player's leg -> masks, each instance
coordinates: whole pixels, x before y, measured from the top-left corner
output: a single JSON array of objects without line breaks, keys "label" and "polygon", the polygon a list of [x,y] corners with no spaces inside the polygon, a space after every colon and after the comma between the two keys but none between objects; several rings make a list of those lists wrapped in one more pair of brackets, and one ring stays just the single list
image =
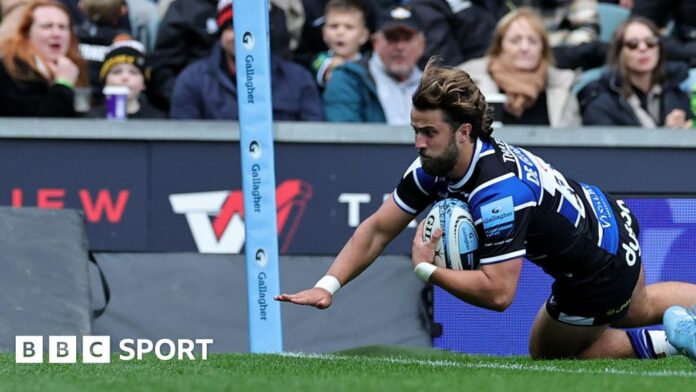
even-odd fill
[{"label": "player's leg", "polygon": [[544,304],[536,315],[530,337],[530,355],[535,359],[570,358],[627,358],[634,357],[634,353],[625,331],[610,329],[607,325],[587,326],[572,325],[558,321],[550,316]]},{"label": "player's leg", "polygon": [[644,273],[641,269],[641,275],[633,295],[627,316],[612,325],[624,328],[632,328],[664,323],[664,330],[639,329],[627,331],[627,335],[638,357],[643,358],[653,358],[670,355],[679,354],[687,355],[696,364],[696,314],[692,308],[696,303],[696,285],[680,282],[667,282],[651,284],[646,286],[644,282]]},{"label": "player's leg", "polygon": [[688,283],[678,282],[664,282],[645,285],[644,270],[641,268],[640,276],[633,293],[630,306],[627,315],[623,318],[612,324],[612,326],[623,328],[632,328],[650,325],[662,324],[664,312],[671,306],[676,305],[684,307],[690,307],[696,305],[696,285]]},{"label": "player's leg", "polygon": [[[615,261],[625,260],[624,268],[619,268],[611,278],[612,283],[625,284],[627,276],[636,276],[631,273],[639,272],[631,291],[630,301],[622,312],[616,312],[613,318],[607,320],[613,327],[630,328],[652,325],[661,324],[665,310],[672,304],[691,305],[696,303],[696,286],[684,283],[673,282],[659,283],[646,286],[645,281],[645,274],[641,261],[641,253],[638,241],[639,226],[636,218],[621,200],[612,200],[612,208],[617,217],[621,245]],[[680,353],[668,339],[665,331],[646,328],[628,329],[624,335],[618,334],[611,336],[613,346],[625,345],[626,339],[630,344],[637,358],[652,359]],[[598,340],[598,345],[589,347],[585,354],[591,356],[601,353],[602,348],[598,346],[605,342]],[[692,324],[693,320],[686,320]],[[696,328],[692,335],[696,334]]]},{"label": "player's leg", "polygon": [[[634,312],[634,318],[650,319],[644,306],[632,307],[632,300],[642,305],[645,301],[646,289],[639,257],[630,265],[624,261],[623,256],[612,259],[613,264],[605,268],[591,280],[567,280],[555,282],[552,291],[552,296],[537,314],[530,339],[530,352],[533,357],[550,358],[566,357],[583,358],[634,358],[644,352],[644,357],[657,357],[652,346],[646,345],[642,335],[628,333],[620,329],[609,328],[609,325],[615,326],[621,320],[625,320],[630,310]],[[657,344],[658,352],[663,352]]]},{"label": "player's leg", "polygon": [[611,327],[631,328],[649,325],[661,324],[666,309],[670,308],[665,317],[665,331],[649,329],[637,329],[626,331],[620,329],[610,328],[606,325],[572,325],[567,322],[583,323],[588,321],[576,316],[565,316],[566,322],[558,321],[560,312],[555,311],[555,318],[548,313],[546,303],[539,311],[535,319],[530,338],[530,353],[533,358],[566,358],[570,357],[586,359],[593,358],[637,358],[652,359],[670,355],[687,354],[692,360],[696,359],[696,313],[684,307],[669,307],[674,304],[686,306],[693,303],[696,286],[684,283],[670,282],[645,286],[644,273],[641,267],[640,276],[631,296],[631,303],[625,316],[611,323]]},{"label": "player's leg", "polygon": [[[637,282],[641,281],[641,265],[639,257],[632,263],[627,263],[623,257],[612,257],[607,265],[588,279],[581,275],[555,281],[552,287],[552,294],[536,316],[530,339],[530,353],[535,358],[559,358],[564,357],[583,358],[630,358],[635,356],[631,343],[625,331],[609,328],[611,324],[625,317],[628,311],[631,299],[636,293]],[[601,253],[594,257],[602,257]]]}]

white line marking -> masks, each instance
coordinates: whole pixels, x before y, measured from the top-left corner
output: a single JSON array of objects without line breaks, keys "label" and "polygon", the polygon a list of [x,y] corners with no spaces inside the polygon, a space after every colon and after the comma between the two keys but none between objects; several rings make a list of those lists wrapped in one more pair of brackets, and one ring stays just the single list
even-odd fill
[{"label": "white line marking", "polygon": [[596,374],[600,375],[604,374],[636,376],[655,377],[673,377],[675,376],[696,378],[696,372],[686,371],[637,371],[618,369],[606,367],[602,370],[572,369],[565,369],[550,365],[532,364],[508,364],[492,363],[480,361],[474,362],[461,362],[449,360],[437,360],[413,359],[394,357],[379,357],[345,356],[330,354],[311,354],[286,352],[278,355],[290,357],[336,361],[358,358],[368,362],[435,367],[478,369],[513,370],[544,372],[552,372],[578,374]]}]

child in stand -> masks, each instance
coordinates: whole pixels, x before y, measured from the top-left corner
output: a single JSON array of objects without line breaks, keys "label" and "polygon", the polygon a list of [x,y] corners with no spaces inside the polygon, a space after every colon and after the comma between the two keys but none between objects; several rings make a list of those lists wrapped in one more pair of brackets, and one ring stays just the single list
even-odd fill
[{"label": "child in stand", "polygon": [[[118,41],[111,45],[100,68],[99,79],[104,86],[128,86],[129,92],[126,107],[127,117],[140,119],[151,118],[167,118],[166,114],[152,106],[143,93],[149,78],[150,70],[147,64],[143,45],[139,41],[129,40]],[[93,108],[90,112],[90,117],[101,118],[106,118],[106,106],[102,104]]]},{"label": "child in stand", "polygon": [[316,80],[319,86],[323,88],[330,78],[332,70],[336,67],[348,61],[359,61],[362,57],[360,50],[369,38],[369,31],[366,24],[367,16],[367,10],[362,0],[331,0],[326,4],[324,16],[325,20],[322,30],[323,38],[330,51],[320,53],[312,63],[312,67],[316,74]]}]

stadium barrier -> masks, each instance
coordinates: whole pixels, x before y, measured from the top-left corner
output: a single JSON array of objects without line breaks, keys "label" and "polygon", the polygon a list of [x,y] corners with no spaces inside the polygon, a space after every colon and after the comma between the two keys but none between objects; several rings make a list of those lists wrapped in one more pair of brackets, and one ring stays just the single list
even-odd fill
[{"label": "stadium barrier", "polygon": [[88,249],[82,216],[76,210],[40,210],[36,208],[17,209],[0,207],[0,271],[0,352],[15,351],[15,335],[87,335],[91,333],[90,287],[88,275]]}]

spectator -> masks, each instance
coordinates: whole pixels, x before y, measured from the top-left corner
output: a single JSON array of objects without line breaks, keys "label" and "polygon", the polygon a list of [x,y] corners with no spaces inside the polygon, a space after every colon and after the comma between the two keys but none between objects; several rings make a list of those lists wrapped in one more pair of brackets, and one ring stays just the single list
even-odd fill
[{"label": "spectator", "polygon": [[62,4],[53,0],[34,0],[27,5],[19,19],[15,33],[0,48],[0,116],[22,116],[65,117],[76,116],[74,105],[74,86],[88,86],[88,77],[85,63],[79,54],[77,37],[73,33],[73,25],[67,10]]},{"label": "spectator", "polygon": [[557,67],[565,69],[588,69],[603,66],[606,58],[607,45],[598,40],[599,32],[599,18],[597,0],[515,0],[505,2],[505,8],[512,11],[518,6],[525,6],[536,10],[541,16],[549,36],[549,41],[553,49]]},{"label": "spectator", "polygon": [[26,6],[27,0],[0,0],[0,45],[13,34],[19,19],[19,17],[22,13],[22,9]]},{"label": "spectator", "polygon": [[[153,99],[153,103],[164,109],[168,109],[175,80],[181,71],[188,65],[197,60],[205,58],[209,55],[219,36],[218,25],[216,21],[216,8],[217,0],[176,0],[170,4],[159,26],[155,47],[151,57],[152,71],[152,80],[149,86],[149,93]],[[289,58],[289,42],[284,13],[280,8],[271,5],[270,20],[270,30],[271,50]]]},{"label": "spectator", "polygon": [[449,65],[456,65],[471,59],[483,56],[490,43],[491,35],[497,21],[492,12],[486,9],[486,1],[457,1],[435,0],[413,0],[411,4],[415,13],[419,18],[425,34],[427,45],[421,63],[434,55],[441,57],[444,64]]},{"label": "spectator", "polygon": [[305,20],[305,14],[302,0],[271,0],[271,3],[281,9],[285,16],[286,24],[289,40],[288,44],[290,51],[296,50],[300,43],[303,28]]},{"label": "spectator", "polygon": [[692,122],[689,107],[689,96],[678,86],[687,76],[687,66],[682,63],[665,63],[665,55],[659,37],[659,30],[650,20],[640,17],[631,17],[614,32],[610,46],[609,57],[610,70],[597,81],[591,83],[581,91],[583,106],[583,124],[588,125],[612,125],[639,126],[650,128],[661,126],[672,128],[689,128]]},{"label": "spectator", "polygon": [[[329,49],[323,39],[323,28],[325,21],[325,9],[329,0],[302,0],[304,11],[304,23],[301,34],[301,39],[298,46],[294,51],[293,58],[298,62],[310,68],[313,60],[321,53]],[[367,27],[370,32],[375,30],[377,16],[380,4],[373,1],[363,0],[356,0],[362,3],[362,8],[366,10],[365,14]],[[369,51],[369,40],[363,50],[364,51]]]},{"label": "spectator", "polygon": [[146,52],[153,52],[160,18],[157,9],[157,5],[152,0],[126,0],[128,7],[128,16],[131,29],[131,35],[138,41],[144,45]]},{"label": "spectator", "polygon": [[[109,47],[99,72],[99,78],[102,85],[107,86],[125,86],[129,88],[129,93],[126,106],[126,113],[128,118],[167,118],[166,114],[150,104],[143,92],[146,88],[150,72],[145,55],[145,48],[140,42],[133,40],[125,40],[116,42]],[[102,104],[92,108],[89,114],[91,118],[106,118],[106,105]]]},{"label": "spectator", "polygon": [[79,8],[78,4],[79,0],[57,0],[64,4],[68,11],[72,19],[74,25],[77,26],[81,25],[85,21],[85,16],[83,12]]},{"label": "spectator", "polygon": [[[120,26],[120,20],[128,15],[128,8],[125,0],[79,0],[78,7],[85,16],[84,22],[76,28],[76,33],[80,42],[79,47],[82,57],[87,61],[90,78],[90,83],[94,86],[98,86],[100,82],[99,74],[101,66],[110,45],[120,36],[129,36],[130,31]],[[99,99],[101,95],[95,88],[94,93],[95,98]]]},{"label": "spectator", "polygon": [[169,102],[175,80],[178,74],[190,63],[207,56],[214,44],[219,31],[215,22],[216,8],[216,0],[178,0],[171,2],[160,23],[154,49],[151,55],[152,75],[149,92],[158,107],[169,109]]},{"label": "spectator", "polygon": [[[668,60],[679,61],[683,61],[689,63],[691,67],[696,67],[696,0],[671,0],[667,1],[643,0],[635,0],[632,15],[645,17],[653,21],[658,27],[664,31],[664,35],[662,47]],[[667,27],[671,19],[673,24],[669,32]]]},{"label": "spectator", "polygon": [[316,74],[316,80],[319,86],[324,87],[334,68],[348,61],[359,61],[362,57],[360,50],[369,38],[369,31],[366,25],[366,11],[361,0],[331,0],[326,4],[325,21],[322,29],[324,42],[329,46],[329,51],[320,53],[312,63],[312,67]]},{"label": "spectator", "polygon": [[[237,78],[233,21],[232,0],[219,0],[217,24],[221,32],[219,40],[208,57],[193,63],[185,69],[176,80],[170,111],[171,118],[184,119],[226,119],[237,120],[239,117],[237,101]],[[271,54],[271,68],[273,116],[276,121],[321,121],[322,117],[319,93],[310,73],[300,65],[290,62],[275,54]]]},{"label": "spectator", "polygon": [[378,31],[373,34],[372,43],[374,50],[371,56],[358,63],[349,62],[335,69],[323,95],[327,121],[342,122],[385,122],[392,125],[405,125],[410,123],[411,99],[422,73],[416,64],[424,52],[425,39],[420,26],[409,8],[397,6],[384,15],[379,25]]},{"label": "spectator", "polygon": [[534,10],[523,7],[510,13],[500,20],[493,34],[493,41],[486,57],[470,61],[458,67],[467,71],[476,84],[485,95],[504,93],[507,99],[503,107],[502,122],[506,124],[547,125],[554,127],[580,126],[581,121],[577,99],[571,92],[575,77],[575,72],[568,70],[560,70],[553,66],[553,55],[543,22]]},{"label": "spectator", "polygon": [[[159,22],[159,16],[156,4],[151,0],[125,0],[128,7],[128,13],[120,17],[116,26],[126,31],[143,44],[148,52],[153,50]],[[67,6],[72,16],[76,26],[81,26],[88,19],[78,4],[80,0],[59,0]]]}]

